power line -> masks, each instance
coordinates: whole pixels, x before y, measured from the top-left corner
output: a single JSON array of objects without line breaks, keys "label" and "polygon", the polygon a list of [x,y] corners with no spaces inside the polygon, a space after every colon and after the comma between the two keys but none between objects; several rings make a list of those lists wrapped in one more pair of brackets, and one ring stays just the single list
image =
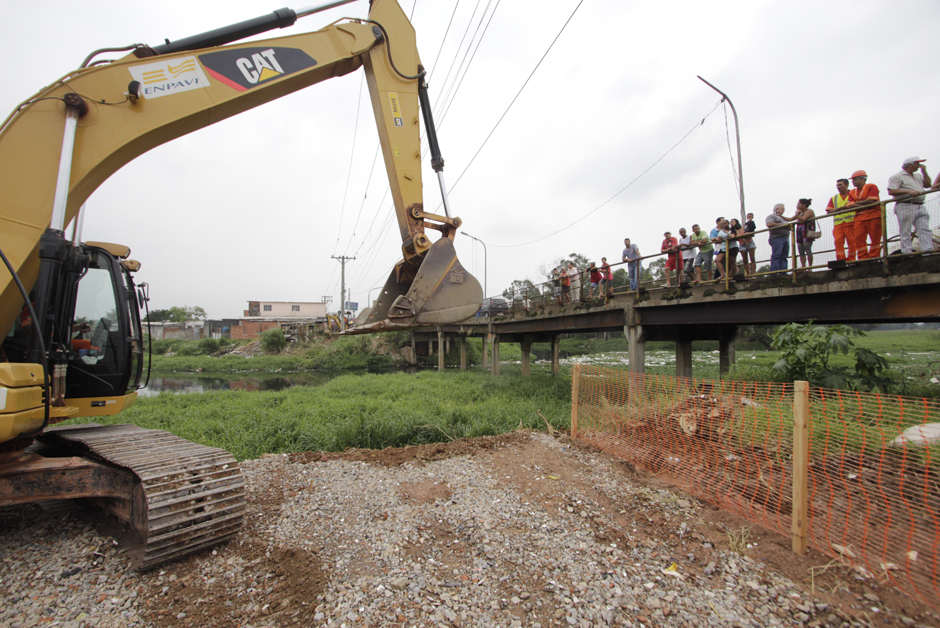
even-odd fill
[{"label": "power line", "polygon": [[[449,107],[447,104],[448,100],[452,101],[456,94],[456,88],[459,83],[461,75],[461,71],[467,61],[468,56],[473,48],[473,43],[476,39],[485,18],[486,12],[491,4],[492,0],[488,0],[487,4],[482,13],[479,21],[470,40],[457,68],[454,78],[447,90],[442,103],[441,108],[445,109]],[[443,117],[443,112],[437,117]]]},{"label": "power line", "polygon": [[442,90],[442,95],[432,108],[438,110],[435,114],[439,113],[439,109],[443,106],[443,103],[446,98],[445,93],[446,95],[448,80],[452,72],[458,56],[468,33],[481,0],[477,0],[477,4],[475,6],[461,40],[458,45],[447,73],[442,83],[444,87]]},{"label": "power line", "polygon": [[336,240],[333,252],[335,253],[340,240],[340,236],[342,228],[342,222],[345,211],[345,205],[347,198],[355,150],[356,139],[358,134],[358,122],[361,109],[362,91],[362,86],[364,82],[364,77],[362,77],[360,82],[359,95],[357,102],[357,109],[355,121],[353,138],[351,151],[343,200],[339,214],[339,223]]},{"label": "power line", "polygon": [[457,185],[474,161],[514,104],[551,50],[575,15],[582,4],[584,0],[580,0],[578,4],[552,42],[515,96],[476,152],[455,182],[451,187],[451,192],[455,189]]},{"label": "power line", "polygon": [[455,16],[461,0],[457,0],[456,2],[446,30],[441,42],[441,44],[434,62],[428,75],[428,80],[430,83],[430,78],[433,74],[442,51]]},{"label": "power line", "polygon": [[573,222],[552,233],[532,241],[516,244],[492,244],[490,245],[499,248],[512,248],[530,245],[542,241],[569,229],[595,213],[615,198],[625,191],[660,162],[677,147],[697,129],[704,124],[705,120],[721,106],[720,102],[694,126],[674,145],[669,149],[660,157],[638,175],[624,187],[594,209]]},{"label": "power line", "polygon": [[460,86],[468,73],[479,47],[484,38],[501,0],[497,0],[496,5],[490,15],[483,32],[477,42],[476,46],[458,83],[454,91],[450,101],[441,115],[441,121],[438,127],[442,126],[443,121],[455,99]]}]

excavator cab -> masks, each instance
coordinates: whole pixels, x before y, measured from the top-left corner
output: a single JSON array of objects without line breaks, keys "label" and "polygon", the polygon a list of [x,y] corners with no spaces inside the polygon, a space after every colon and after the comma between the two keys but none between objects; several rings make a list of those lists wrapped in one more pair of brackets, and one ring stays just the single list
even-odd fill
[{"label": "excavator cab", "polygon": [[130,251],[127,247],[106,243],[90,243],[83,246],[89,262],[77,285],[74,314],[71,319],[65,396],[73,406],[80,399],[86,399],[90,408],[99,410],[94,414],[111,414],[100,410],[110,405],[107,400],[136,392],[143,371],[141,326],[137,296],[131,272],[140,266],[136,261],[126,259]]},{"label": "excavator cab", "polygon": [[[114,414],[134,402],[143,371],[143,348],[138,298],[131,272],[140,267],[138,262],[127,259],[130,249],[125,246],[94,241],[76,247],[73,259],[82,260],[61,274],[62,294],[55,304],[50,304],[41,319],[55,322],[43,326],[43,335],[51,341],[50,353],[58,364],[66,363],[64,388],[53,378],[52,406],[66,405],[81,408],[83,416],[98,416]],[[1,346],[7,359],[14,362],[26,361],[34,329],[34,323],[25,307],[23,313]],[[30,297],[35,305],[38,299],[35,294]]]}]

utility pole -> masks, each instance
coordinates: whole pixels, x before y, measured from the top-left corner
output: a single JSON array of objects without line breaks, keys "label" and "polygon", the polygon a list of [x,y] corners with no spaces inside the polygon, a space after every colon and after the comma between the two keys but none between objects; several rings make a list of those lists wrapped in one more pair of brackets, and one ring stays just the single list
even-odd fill
[{"label": "utility pole", "polygon": [[343,301],[341,308],[342,313],[341,318],[341,328],[344,332],[346,329],[346,318],[345,314],[346,308],[345,272],[345,265],[346,261],[356,260],[356,257],[338,256],[331,256],[332,258],[340,261],[341,265],[341,298]]}]

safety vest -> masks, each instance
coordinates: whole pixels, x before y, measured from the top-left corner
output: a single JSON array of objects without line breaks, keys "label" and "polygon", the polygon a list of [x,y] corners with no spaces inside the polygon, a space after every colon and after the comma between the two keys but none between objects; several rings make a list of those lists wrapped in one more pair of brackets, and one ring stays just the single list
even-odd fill
[{"label": "safety vest", "polygon": [[[837,226],[844,223],[852,223],[855,216],[855,211],[845,212],[846,213],[839,214],[834,217],[834,225]],[[851,199],[850,195],[847,194],[844,199],[838,194],[832,197],[832,201],[834,210],[838,210],[844,207]]]}]

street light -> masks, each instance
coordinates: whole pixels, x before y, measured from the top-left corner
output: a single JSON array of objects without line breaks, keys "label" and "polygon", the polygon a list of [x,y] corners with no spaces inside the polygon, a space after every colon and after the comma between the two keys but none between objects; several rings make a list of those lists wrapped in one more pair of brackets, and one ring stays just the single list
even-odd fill
[{"label": "street light", "polygon": [[486,297],[487,291],[487,287],[486,289],[487,281],[487,249],[485,243],[481,240],[469,234],[464,231],[462,234],[473,239],[481,243],[484,247],[484,292]]},{"label": "street light", "polygon": [[696,76],[703,82],[721,95],[729,104],[732,110],[735,124],[737,146],[738,168],[739,192],[741,207],[741,223],[743,226],[746,222],[744,193],[743,176],[743,171],[741,159],[741,153],[740,136],[736,111],[732,102],[728,96],[716,87],[700,76]]}]

